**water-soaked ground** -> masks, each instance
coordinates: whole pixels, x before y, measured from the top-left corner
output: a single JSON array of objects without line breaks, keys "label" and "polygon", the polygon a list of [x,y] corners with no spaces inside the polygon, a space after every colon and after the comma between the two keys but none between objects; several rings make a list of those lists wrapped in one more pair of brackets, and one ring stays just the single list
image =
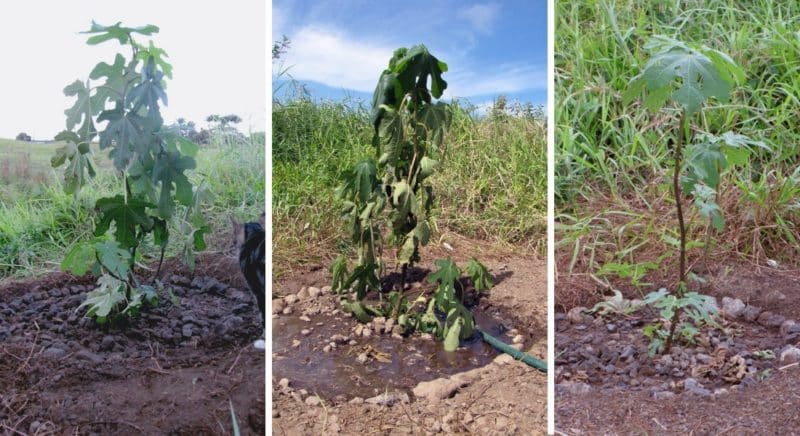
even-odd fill
[{"label": "water-soaked ground", "polygon": [[[374,334],[368,337],[356,336],[352,330],[358,324],[355,320],[340,312],[334,314],[324,313],[302,319],[300,314],[284,315],[273,318],[273,357],[272,370],[274,379],[288,378],[295,387],[304,389],[323,398],[343,397],[348,399],[355,397],[371,397],[387,391],[401,390],[409,392],[417,383],[487,365],[499,353],[479,338],[477,334],[468,340],[461,341],[461,346],[456,352],[445,352],[442,343],[415,335],[403,338],[387,334]],[[479,309],[473,309],[478,327],[494,336],[509,341],[503,334],[510,327],[501,314],[492,309],[487,313]],[[367,354],[368,358],[363,364],[359,360],[359,355]],[[330,347],[331,342],[337,344],[335,348]]]}]

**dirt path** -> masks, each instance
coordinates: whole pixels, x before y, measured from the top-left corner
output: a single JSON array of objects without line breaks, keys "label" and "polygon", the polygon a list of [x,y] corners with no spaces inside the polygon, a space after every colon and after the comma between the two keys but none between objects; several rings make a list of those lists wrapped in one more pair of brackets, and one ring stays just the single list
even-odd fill
[{"label": "dirt path", "polygon": [[[506,435],[513,434],[544,434],[546,427],[546,375],[506,356],[496,358],[492,363],[451,377],[432,380],[435,386],[451,386],[444,395],[397,397],[390,405],[370,404],[370,399],[341,396],[333,398],[317,398],[303,390],[294,388],[295,382],[289,381],[288,387],[280,384],[280,380],[273,378],[273,434],[280,435],[320,434],[397,434],[468,433]],[[491,254],[485,250],[479,257],[490,269],[497,283],[481,306],[488,309],[496,308],[510,315],[512,325],[524,338],[523,349],[540,358],[546,357],[546,268],[544,262],[515,256]],[[325,268],[313,268],[306,272],[287,277],[274,284],[274,299],[296,292],[304,286],[322,286],[330,280]],[[434,251],[422,255],[426,259],[445,257],[451,253]],[[351,325],[343,328],[342,335],[349,335],[356,322],[348,318]],[[345,343],[340,348],[361,346],[357,341],[352,345]],[[273,335],[280,335],[280,330],[274,329]],[[456,254],[454,260],[465,261]],[[301,304],[298,309],[302,311],[305,306]],[[289,355],[280,358],[293,358]]]},{"label": "dirt path", "polygon": [[179,269],[166,274],[180,305],[176,306],[163,294],[159,306],[145,311],[128,326],[97,326],[77,309],[84,298],[83,293],[92,288],[92,281],[56,273],[33,280],[5,284],[0,291],[0,434],[192,434],[231,434],[230,401],[233,405],[242,434],[264,434],[264,353],[251,347],[260,334],[259,314],[249,290],[233,286],[205,274],[215,268],[226,270],[237,266],[227,258],[206,256],[200,260],[195,277]]}]

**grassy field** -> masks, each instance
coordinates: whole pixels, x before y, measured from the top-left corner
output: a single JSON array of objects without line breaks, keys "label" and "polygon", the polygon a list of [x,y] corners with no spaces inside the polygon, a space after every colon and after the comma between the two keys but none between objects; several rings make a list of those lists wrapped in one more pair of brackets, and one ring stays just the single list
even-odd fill
[{"label": "grassy field", "polygon": [[[434,239],[447,232],[500,244],[514,245],[521,253],[544,254],[546,217],[546,133],[542,115],[534,110],[511,110],[483,117],[458,104],[452,106],[453,122],[447,136],[446,147],[438,156],[443,162],[433,182],[438,205],[434,214],[438,232]],[[343,172],[361,158],[376,153],[371,144],[372,129],[367,108],[335,102],[315,103],[301,99],[273,106],[273,262],[276,273],[281,274],[301,265],[331,259],[348,247],[344,222],[339,216],[340,206],[334,198],[334,190],[340,183]]]},{"label": "grassy field", "polygon": [[674,240],[678,233],[670,187],[672,156],[668,145],[675,136],[672,127],[679,112],[654,115],[636,102],[626,107],[621,100],[629,80],[639,73],[648,56],[643,46],[652,35],[666,35],[686,42],[701,43],[730,54],[746,73],[747,79],[728,104],[713,103],[698,116],[701,131],[719,134],[731,130],[766,143],[772,151],[758,151],[749,164],[724,175],[718,199],[726,216],[726,227],[722,234],[710,234],[709,225],[690,208],[691,245],[690,258],[695,260],[704,253],[704,246],[718,259],[727,257],[746,258],[763,264],[766,258],[795,264],[800,254],[800,129],[796,126],[800,113],[800,39],[796,32],[800,25],[800,4],[793,2],[714,0],[589,1],[556,3],[555,55],[556,75],[556,201],[558,256],[562,267],[559,272],[606,273],[601,266],[612,263],[643,271],[660,269],[676,264]]},{"label": "grassy field", "polygon": [[[99,174],[81,192],[78,199],[64,193],[61,184],[63,168],[52,169],[49,160],[60,143],[38,144],[0,139],[0,278],[37,275],[57,268],[67,250],[74,242],[87,238],[93,230],[94,203],[98,198],[118,192],[120,184],[105,153],[97,150],[94,158]],[[253,135],[249,142],[235,146],[216,143],[202,148],[197,157],[197,167],[190,175],[194,183],[201,183],[208,194],[203,209],[212,227],[209,250],[226,250],[230,240],[229,216],[255,221],[263,210],[265,194],[264,167],[264,135]]]}]

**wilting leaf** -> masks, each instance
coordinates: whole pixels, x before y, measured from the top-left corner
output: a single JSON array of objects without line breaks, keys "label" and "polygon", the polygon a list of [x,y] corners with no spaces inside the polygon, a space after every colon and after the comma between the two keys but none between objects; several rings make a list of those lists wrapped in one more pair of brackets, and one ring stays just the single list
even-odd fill
[{"label": "wilting leaf", "polygon": [[124,288],[125,284],[121,281],[109,275],[103,275],[98,280],[98,288],[88,293],[86,300],[77,308],[79,309],[89,305],[87,315],[97,317],[99,322],[103,322],[113,309],[119,304],[125,301]]},{"label": "wilting leaf", "polygon": [[469,275],[471,279],[476,291],[480,292],[484,290],[490,290],[493,285],[491,277],[486,266],[473,257],[468,262],[465,268],[465,272]]},{"label": "wilting leaf", "polygon": [[96,251],[102,266],[118,277],[123,278],[127,277],[129,270],[131,255],[129,251],[122,249],[116,241],[101,241],[94,244]]}]

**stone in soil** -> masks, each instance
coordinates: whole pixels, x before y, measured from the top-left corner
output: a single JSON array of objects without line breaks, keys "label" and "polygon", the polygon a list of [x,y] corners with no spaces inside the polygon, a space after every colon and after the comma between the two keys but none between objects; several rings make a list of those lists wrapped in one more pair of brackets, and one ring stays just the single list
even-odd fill
[{"label": "stone in soil", "polygon": [[743,315],[744,319],[749,322],[755,322],[758,318],[761,313],[761,308],[756,306],[749,305],[744,308]]},{"label": "stone in soil", "polygon": [[687,378],[684,382],[684,389],[689,392],[702,396],[709,396],[712,394],[710,390],[707,389],[693,378]]},{"label": "stone in soil", "polygon": [[721,312],[724,316],[731,319],[735,319],[741,316],[744,312],[746,307],[745,303],[741,299],[736,298],[723,297],[722,302],[723,306]]},{"label": "stone in soil", "polygon": [[781,351],[780,356],[780,363],[794,363],[800,361],[800,349],[792,345],[786,347]]}]

